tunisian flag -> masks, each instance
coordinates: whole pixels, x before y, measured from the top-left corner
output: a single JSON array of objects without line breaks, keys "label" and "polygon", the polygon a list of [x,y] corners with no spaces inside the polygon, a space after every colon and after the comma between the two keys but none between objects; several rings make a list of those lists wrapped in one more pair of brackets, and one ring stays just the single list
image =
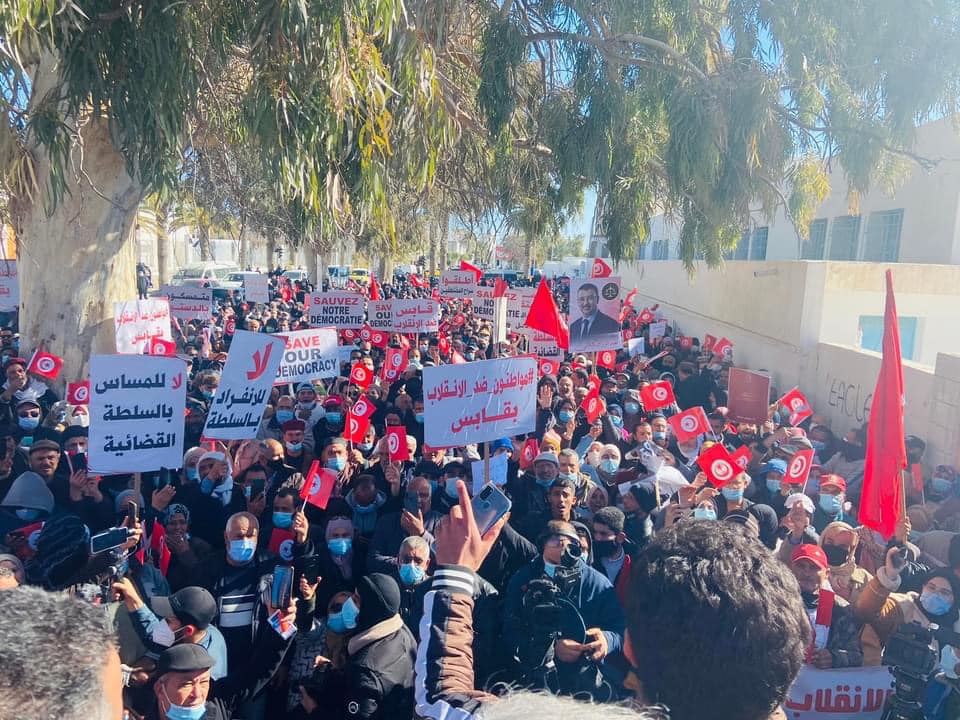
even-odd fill
[{"label": "tunisian flag", "polygon": [[379,301],[381,298],[380,289],[376,279],[376,276],[371,274],[371,279],[369,289],[369,299],[375,301]]},{"label": "tunisian flag", "polygon": [[539,330],[554,338],[559,348],[566,350],[569,348],[569,330],[559,311],[545,279],[542,278],[528,312],[524,325],[529,328]]},{"label": "tunisian flag", "polygon": [[601,278],[610,277],[612,273],[612,267],[601,258],[594,258],[591,268],[591,278]]},{"label": "tunisian flag", "polygon": [[904,494],[902,470],[906,467],[906,458],[904,428],[904,395],[899,332],[891,270],[886,270],[886,295],[881,367],[875,388],[869,421],[859,519],[863,525],[877,531],[885,538],[892,537],[897,522],[903,512]]}]

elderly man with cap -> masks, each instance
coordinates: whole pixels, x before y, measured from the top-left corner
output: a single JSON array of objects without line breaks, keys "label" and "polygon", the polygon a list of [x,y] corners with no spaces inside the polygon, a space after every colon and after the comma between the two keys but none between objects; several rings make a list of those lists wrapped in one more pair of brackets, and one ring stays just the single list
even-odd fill
[{"label": "elderly man with cap", "polygon": [[863,651],[860,640],[860,628],[851,606],[834,592],[827,581],[829,563],[823,550],[818,545],[804,544],[796,548],[791,555],[790,567],[797,580],[813,632],[813,638],[807,652],[806,662],[820,669],[856,667],[863,665]]},{"label": "elderly man with cap", "polygon": [[820,476],[818,506],[814,514],[812,524],[819,534],[829,523],[838,521],[847,522],[852,519],[845,514],[846,481],[837,474],[829,474]]},{"label": "elderly man with cap", "polygon": [[[145,709],[144,720],[229,720],[234,717],[234,708],[257,696],[269,683],[279,668],[292,637],[282,638],[271,623],[262,623],[252,650],[241,665],[224,678],[213,681],[211,672],[216,662],[202,646],[191,643],[174,644],[159,656],[151,706]],[[295,620],[295,606],[291,605],[280,619],[279,625],[284,628],[293,627]]]},{"label": "elderly man with cap", "polygon": [[519,487],[517,492],[512,493],[514,503],[512,513],[515,518],[522,518],[529,514],[548,514],[547,492],[559,474],[559,460],[556,453],[551,451],[545,451],[538,454],[531,465],[518,480]]},{"label": "elderly man with cap", "polygon": [[60,444],[50,439],[39,439],[34,442],[29,451],[29,465],[31,470],[41,476],[46,483],[52,486],[55,474],[59,466],[61,454]]},{"label": "elderly man with cap", "polygon": [[227,676],[228,666],[226,643],[221,633],[212,623],[217,613],[217,602],[207,590],[194,586],[186,587],[167,597],[154,596],[150,601],[153,611],[147,606],[129,578],[123,578],[112,585],[114,591],[119,593],[131,618],[133,626],[144,645],[155,656],[167,648],[179,643],[194,643],[205,649],[216,662],[211,669],[211,679],[216,680]]},{"label": "elderly man with cap", "polygon": [[296,404],[294,410],[296,418],[304,421],[306,428],[307,442],[309,449],[313,450],[313,428],[325,417],[325,410],[317,401],[317,390],[310,382],[303,382],[296,387]]},{"label": "elderly man with cap", "polygon": [[300,419],[293,419],[285,422],[281,425],[282,439],[284,446],[284,463],[288,466],[294,468],[296,472],[306,475],[313,460],[313,453],[305,446],[305,437],[306,423]]}]

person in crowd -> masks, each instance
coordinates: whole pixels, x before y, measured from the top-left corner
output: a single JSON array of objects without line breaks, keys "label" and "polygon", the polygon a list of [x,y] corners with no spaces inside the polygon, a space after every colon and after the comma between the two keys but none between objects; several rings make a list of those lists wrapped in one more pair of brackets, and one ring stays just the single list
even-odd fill
[{"label": "person in crowd", "polygon": [[826,526],[820,536],[820,542],[828,561],[828,579],[833,590],[851,605],[856,606],[859,596],[872,578],[871,574],[856,564],[856,553],[859,542],[859,535],[853,527],[843,522],[835,522]]},{"label": "person in crowd", "polygon": [[845,513],[845,505],[847,484],[844,479],[838,475],[832,474],[820,476],[819,487],[819,502],[813,517],[813,524],[815,529],[819,534],[830,522],[846,522],[848,517]]},{"label": "person in crowd", "polygon": [[432,510],[432,490],[430,481],[421,475],[416,477],[407,485],[404,495],[404,508],[398,512],[388,513],[379,517],[368,550],[368,567],[389,570],[396,562],[395,550],[405,538],[414,536],[422,539],[428,548],[435,541],[432,533],[442,518],[441,514]]},{"label": "person in crowd", "polygon": [[595,557],[593,566],[607,577],[616,590],[621,606],[626,607],[632,556],[636,549],[625,533],[626,518],[623,512],[615,507],[605,507],[594,514],[592,522],[593,540],[592,550]]}]

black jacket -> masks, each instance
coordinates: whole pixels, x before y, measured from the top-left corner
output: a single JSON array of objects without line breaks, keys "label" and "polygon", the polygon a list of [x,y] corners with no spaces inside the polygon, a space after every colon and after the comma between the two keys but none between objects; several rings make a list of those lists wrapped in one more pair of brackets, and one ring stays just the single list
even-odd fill
[{"label": "black jacket", "polygon": [[359,720],[409,718],[413,716],[414,702],[414,670],[416,655],[416,640],[397,614],[393,619],[386,620],[353,637],[349,644],[350,661],[347,669],[348,689],[341,717]]}]

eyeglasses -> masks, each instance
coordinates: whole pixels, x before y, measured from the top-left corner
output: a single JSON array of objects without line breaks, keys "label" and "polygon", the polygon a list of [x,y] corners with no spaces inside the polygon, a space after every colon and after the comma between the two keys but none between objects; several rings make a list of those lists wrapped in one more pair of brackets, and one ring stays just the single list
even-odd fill
[{"label": "eyeglasses", "polygon": [[557,535],[551,535],[545,541],[545,546],[550,547],[567,547],[571,542],[569,537]]}]

